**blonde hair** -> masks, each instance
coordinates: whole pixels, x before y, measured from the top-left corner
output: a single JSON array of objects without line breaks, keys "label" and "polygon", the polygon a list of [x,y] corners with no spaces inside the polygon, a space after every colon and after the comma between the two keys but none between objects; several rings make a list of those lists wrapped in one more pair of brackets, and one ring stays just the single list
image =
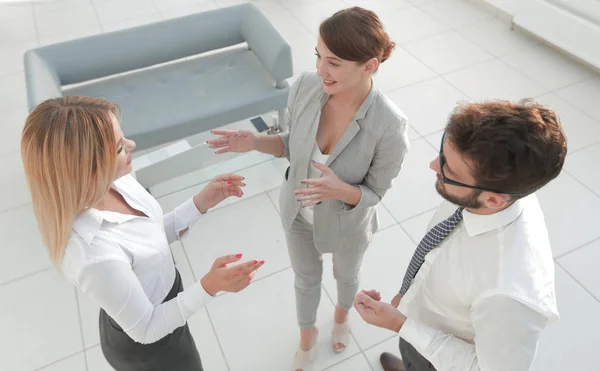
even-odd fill
[{"label": "blonde hair", "polygon": [[104,100],[85,97],[64,97],[44,101],[29,114],[22,133],[21,154],[32,198],[33,207],[42,238],[53,262],[58,265],[62,260],[67,242],[71,234],[71,230],[77,216],[101,200],[108,191],[114,179],[116,165],[117,147],[112,120],[118,106]]}]

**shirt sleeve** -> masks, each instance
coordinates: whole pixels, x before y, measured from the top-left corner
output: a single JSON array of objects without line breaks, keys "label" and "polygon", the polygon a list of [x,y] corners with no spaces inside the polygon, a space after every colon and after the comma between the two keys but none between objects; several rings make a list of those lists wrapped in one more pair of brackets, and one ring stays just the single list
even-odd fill
[{"label": "shirt sleeve", "polygon": [[409,343],[439,371],[530,371],[536,353],[540,334],[547,322],[546,317],[540,313],[513,298],[504,296],[495,296],[482,300],[471,312],[471,318],[475,332],[475,338],[472,344],[452,335],[441,332],[415,320],[408,318],[400,331],[400,336]]},{"label": "shirt sleeve", "polygon": [[202,215],[193,201],[193,198],[190,198],[172,211],[164,215],[163,223],[168,242],[171,243],[179,239],[180,232],[188,228],[199,219]]},{"label": "shirt sleeve", "polygon": [[212,297],[205,291],[200,282],[195,283],[171,300],[155,306],[149,300],[139,280],[127,263],[117,260],[105,260],[88,265],[82,270],[77,279],[77,285],[84,294],[88,296],[106,312],[134,341],[144,344],[152,343],[159,340],[185,324],[188,319],[210,301]]}]

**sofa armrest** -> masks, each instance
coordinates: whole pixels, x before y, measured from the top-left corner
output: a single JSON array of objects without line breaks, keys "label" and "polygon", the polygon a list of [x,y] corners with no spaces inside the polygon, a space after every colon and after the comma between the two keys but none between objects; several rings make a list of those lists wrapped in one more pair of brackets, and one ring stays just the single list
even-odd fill
[{"label": "sofa armrest", "polygon": [[245,12],[241,30],[242,36],[247,43],[250,49],[253,50],[263,65],[275,80],[279,82],[293,76],[292,54],[291,47],[289,44],[260,10],[253,5],[248,4],[249,11]]},{"label": "sofa armrest", "polygon": [[25,53],[24,58],[26,85],[28,104],[28,108],[30,112],[40,103],[48,99],[53,98],[62,97],[61,83],[54,69],[38,54],[36,50],[30,50]]}]

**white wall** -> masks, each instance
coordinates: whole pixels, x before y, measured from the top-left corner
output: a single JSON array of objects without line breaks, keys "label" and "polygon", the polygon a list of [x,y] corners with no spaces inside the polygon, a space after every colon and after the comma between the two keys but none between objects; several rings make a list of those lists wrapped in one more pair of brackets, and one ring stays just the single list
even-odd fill
[{"label": "white wall", "polygon": [[513,23],[537,36],[560,49],[595,67],[600,69],[600,0],[579,0],[575,1],[555,0],[519,0],[514,8]]}]

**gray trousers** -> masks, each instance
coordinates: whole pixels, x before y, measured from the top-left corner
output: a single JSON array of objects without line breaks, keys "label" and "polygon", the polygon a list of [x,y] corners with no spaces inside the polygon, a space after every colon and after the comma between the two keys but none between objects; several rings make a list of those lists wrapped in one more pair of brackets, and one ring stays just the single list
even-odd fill
[{"label": "gray trousers", "polygon": [[419,353],[416,350],[411,344],[400,338],[399,345],[400,351],[405,369],[405,371],[435,371],[435,368]]},{"label": "gray trousers", "polygon": [[[286,233],[287,245],[292,267],[295,273],[295,286],[297,317],[300,328],[307,329],[315,326],[317,310],[320,300],[323,269],[321,254],[316,248],[313,239],[313,226],[305,220],[302,216],[298,215],[291,227]],[[349,246],[332,254],[334,276],[337,282],[338,304],[347,311],[352,307],[359,283],[358,276],[360,268],[367,246],[353,247]]]}]

